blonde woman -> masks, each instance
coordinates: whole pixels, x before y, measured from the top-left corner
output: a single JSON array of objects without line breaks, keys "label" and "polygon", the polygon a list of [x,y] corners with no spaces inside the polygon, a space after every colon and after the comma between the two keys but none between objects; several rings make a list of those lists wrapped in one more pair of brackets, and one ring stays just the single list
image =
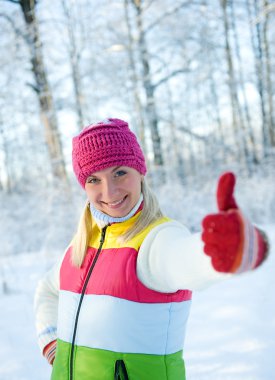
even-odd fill
[{"label": "blonde woman", "polygon": [[145,180],[146,168],[144,156],[135,136],[130,130],[127,123],[118,119],[108,119],[87,127],[73,139],[72,163],[76,177],[88,197],[76,234],[61,260],[40,282],[36,291],[35,306],[39,344],[44,355],[53,367],[51,380],[185,380],[185,369],[183,355],[185,330],[191,303],[192,291],[206,287],[213,283],[259,266],[267,256],[267,245],[265,235],[244,218],[235,201],[233,194],[235,179],[233,173],[227,173],[220,178],[217,194],[219,212],[204,218],[202,234],[191,234],[185,227],[163,215],[155,197],[148,187]]}]

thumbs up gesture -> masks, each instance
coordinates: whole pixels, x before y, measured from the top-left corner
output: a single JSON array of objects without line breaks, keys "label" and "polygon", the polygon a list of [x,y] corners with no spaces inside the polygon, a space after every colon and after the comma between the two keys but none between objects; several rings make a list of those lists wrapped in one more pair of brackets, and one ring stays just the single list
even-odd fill
[{"label": "thumbs up gesture", "polygon": [[239,273],[256,268],[263,262],[267,255],[268,247],[267,240],[265,234],[250,223],[243,215],[236,202],[234,197],[235,177],[233,173],[227,172],[220,177],[217,189],[217,202],[219,213],[207,215],[202,222],[202,239],[204,243],[204,252],[211,257],[211,261],[214,269],[220,272]]}]

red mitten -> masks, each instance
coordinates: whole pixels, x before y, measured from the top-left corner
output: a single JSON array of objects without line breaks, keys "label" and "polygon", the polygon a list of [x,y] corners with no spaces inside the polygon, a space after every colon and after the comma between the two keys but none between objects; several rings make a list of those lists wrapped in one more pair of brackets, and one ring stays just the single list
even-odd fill
[{"label": "red mitten", "polygon": [[56,352],[56,347],[57,343],[56,340],[54,340],[44,347],[43,352],[44,357],[46,358],[49,363],[50,364],[52,365],[54,361]]},{"label": "red mitten", "polygon": [[243,215],[238,207],[233,194],[235,183],[235,175],[229,172],[222,175],[219,180],[217,190],[217,201],[219,212],[215,214],[208,215],[203,219],[202,224],[203,230],[202,235],[202,239],[204,243],[204,252],[211,257],[211,261],[214,268],[218,271],[223,272],[240,273],[255,268],[261,264],[266,257],[268,248],[266,236],[250,223]]}]

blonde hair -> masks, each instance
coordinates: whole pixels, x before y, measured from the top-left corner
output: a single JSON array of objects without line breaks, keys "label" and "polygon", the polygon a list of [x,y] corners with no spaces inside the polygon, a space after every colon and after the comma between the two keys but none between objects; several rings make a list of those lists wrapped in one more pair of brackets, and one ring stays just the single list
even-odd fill
[{"label": "blonde hair", "polygon": [[[142,182],[141,188],[143,195],[143,207],[142,211],[133,226],[126,230],[124,234],[119,237],[121,243],[129,241],[131,239],[156,220],[160,219],[163,215],[160,209],[158,201],[155,195],[150,188],[144,179]],[[80,218],[78,226],[77,231],[72,241],[72,253],[71,260],[73,265],[80,268],[84,260],[87,251],[88,245],[92,235],[92,220],[90,211],[89,206],[89,201],[87,201],[84,208]]]}]

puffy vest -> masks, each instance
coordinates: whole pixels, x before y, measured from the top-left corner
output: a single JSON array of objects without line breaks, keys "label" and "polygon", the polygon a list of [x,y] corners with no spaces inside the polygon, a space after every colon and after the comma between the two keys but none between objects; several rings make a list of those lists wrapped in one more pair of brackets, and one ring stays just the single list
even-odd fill
[{"label": "puffy vest", "polygon": [[137,258],[140,246],[148,233],[156,226],[170,220],[166,217],[154,223],[126,243],[121,244],[117,238],[136,221],[138,214],[127,221],[111,225],[100,230],[94,222],[92,236],[86,256],[81,268],[77,268],[71,264],[71,248],[67,249],[60,271],[60,288],[58,313],[57,348],[51,380],[185,380],[185,368],[182,354],[185,332],[191,301],[191,292],[187,290],[180,290],[174,293],[161,293],[145,287],[139,280],[136,273]]}]

